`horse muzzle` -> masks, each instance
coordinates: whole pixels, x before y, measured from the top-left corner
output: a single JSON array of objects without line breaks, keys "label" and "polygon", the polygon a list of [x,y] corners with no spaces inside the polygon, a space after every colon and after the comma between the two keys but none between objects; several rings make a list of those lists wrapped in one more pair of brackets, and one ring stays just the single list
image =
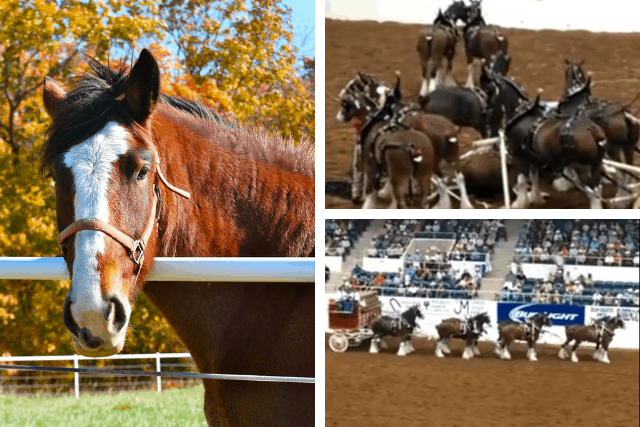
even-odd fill
[{"label": "horse muzzle", "polygon": [[87,357],[104,357],[119,353],[124,347],[126,331],[131,311],[128,301],[124,304],[121,299],[115,296],[111,296],[107,300],[93,301],[89,303],[82,301],[76,303],[68,296],[65,300],[63,311],[63,321],[69,332],[76,352]]}]

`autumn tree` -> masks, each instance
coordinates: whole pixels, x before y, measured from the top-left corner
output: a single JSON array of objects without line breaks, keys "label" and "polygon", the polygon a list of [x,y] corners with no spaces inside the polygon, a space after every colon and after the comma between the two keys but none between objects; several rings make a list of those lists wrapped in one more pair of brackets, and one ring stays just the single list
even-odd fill
[{"label": "autumn tree", "polygon": [[[162,26],[158,19],[154,0],[105,0],[94,2],[74,0],[7,0],[0,3],[0,51],[2,55],[0,66],[0,235],[0,256],[54,256],[60,254],[56,244],[55,197],[51,181],[40,178],[38,155],[43,142],[48,121],[41,103],[41,88],[45,76],[52,76],[65,81],[78,70],[77,49],[89,50],[105,60],[110,46],[124,52],[144,36],[158,37],[161,33]],[[65,353],[72,351],[68,336],[60,334],[61,309],[68,283],[32,281],[0,281],[0,353],[10,350],[13,354],[44,354],[55,351]]]},{"label": "autumn tree", "polygon": [[279,0],[256,0],[249,2],[241,0],[161,0],[161,16],[167,27],[168,36],[175,46],[186,72],[197,85],[209,81],[230,97],[235,113],[241,121],[250,124],[257,124],[298,140],[302,138],[313,139],[315,130],[314,119],[315,108],[312,88],[298,75],[296,50],[292,45],[293,34],[290,16],[292,11]]}]

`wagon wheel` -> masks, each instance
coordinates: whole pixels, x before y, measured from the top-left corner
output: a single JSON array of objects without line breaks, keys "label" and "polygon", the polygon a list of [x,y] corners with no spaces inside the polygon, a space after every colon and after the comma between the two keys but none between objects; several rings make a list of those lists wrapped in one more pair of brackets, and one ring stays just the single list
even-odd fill
[{"label": "wagon wheel", "polygon": [[329,342],[329,346],[333,352],[345,352],[349,345],[348,339],[344,334],[340,333],[335,333],[330,336]]}]

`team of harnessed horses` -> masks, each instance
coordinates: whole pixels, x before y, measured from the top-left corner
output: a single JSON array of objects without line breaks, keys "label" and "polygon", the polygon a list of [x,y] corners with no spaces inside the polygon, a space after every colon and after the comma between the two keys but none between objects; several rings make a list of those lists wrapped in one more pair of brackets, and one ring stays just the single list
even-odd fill
[{"label": "team of harnessed horses", "polygon": [[[582,342],[591,342],[597,344],[593,356],[594,360],[609,364],[608,351],[616,329],[625,327],[623,320],[617,315],[598,318],[591,325],[569,325],[565,327],[566,338],[557,355],[561,360],[569,356],[568,348],[571,348],[570,357],[573,362],[578,362],[577,349]],[[478,342],[482,335],[487,333],[485,326],[490,326],[490,316],[484,312],[462,319],[454,317],[444,319],[435,327],[437,332],[435,355],[441,359],[451,352],[449,345],[451,338],[465,341],[462,358],[469,359],[479,355]],[[523,341],[527,343],[527,358],[531,361],[537,361],[535,344],[544,333],[552,333],[543,329],[552,326],[552,322],[548,314],[540,312],[529,317],[522,322],[509,321],[501,322],[498,326],[498,339],[495,343],[494,353],[503,360],[511,360],[509,348],[514,341]],[[418,319],[424,319],[420,306],[415,304],[398,316],[380,316],[371,323],[373,334],[370,345],[370,353],[378,353],[381,346],[385,345],[381,339],[385,336],[396,337],[400,339],[397,355],[406,356],[415,350],[412,341],[414,330],[419,328]]]},{"label": "team of harnessed horses", "polygon": [[[352,200],[364,208],[386,207],[391,208],[452,208],[452,198],[458,199],[460,208],[474,208],[469,195],[481,198],[503,194],[505,208],[524,208],[545,202],[545,195],[540,188],[541,179],[552,181],[554,190],[565,191],[576,188],[588,196],[591,208],[640,208],[640,168],[633,164],[640,132],[640,121],[630,108],[632,102],[626,103],[595,98],[591,94],[591,79],[581,63],[566,62],[564,94],[559,102],[543,102],[539,95],[532,101],[525,91],[508,73],[511,61],[506,36],[484,22],[479,1],[472,0],[470,5],[456,0],[444,13],[439,12],[432,26],[420,32],[417,48],[422,68],[422,81],[418,104],[403,101],[399,74],[394,87],[390,87],[371,74],[360,72],[344,87],[339,96],[340,108],[336,117],[339,122],[353,121],[356,132],[352,170]],[[465,87],[458,86],[452,76],[452,63],[458,39],[463,40],[468,64],[468,75]],[[472,127],[486,139],[473,142],[473,149],[461,155],[457,138],[461,127]],[[616,195],[606,200],[603,195],[603,184],[614,185]],[[452,168],[453,174],[445,175],[443,165]],[[461,32],[455,24],[459,19],[465,24]],[[380,199],[391,200],[386,206]]]}]

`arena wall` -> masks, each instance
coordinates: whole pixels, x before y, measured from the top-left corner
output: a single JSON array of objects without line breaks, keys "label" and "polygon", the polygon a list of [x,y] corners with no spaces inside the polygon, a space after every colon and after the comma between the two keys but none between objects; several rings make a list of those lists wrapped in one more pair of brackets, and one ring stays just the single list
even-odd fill
[{"label": "arena wall", "polygon": [[399,269],[402,269],[403,265],[403,258],[376,258],[364,257],[363,260],[362,268],[367,271],[379,272],[392,273],[390,272],[397,273]]},{"label": "arena wall", "polygon": [[341,272],[342,270],[342,257],[336,256],[325,256],[325,265],[330,268],[331,273]]},{"label": "arena wall", "polygon": [[[383,314],[395,315],[396,311],[391,306],[391,300],[397,301],[400,305],[393,303],[396,308],[400,312],[415,304],[420,304],[425,318],[418,321],[419,329],[414,333],[418,336],[433,338],[437,337],[436,325],[446,318],[453,317],[470,317],[482,312],[487,312],[491,320],[491,326],[487,328],[487,334],[483,335],[481,341],[496,341],[498,337],[498,305],[503,303],[478,299],[470,300],[388,297],[380,297]],[[575,306],[568,306],[564,311],[562,305],[552,306],[555,313],[573,313],[582,310],[583,314],[579,319],[587,324],[591,323],[594,319],[603,315],[615,315],[619,313],[625,322],[625,329],[616,331],[611,347],[625,349],[640,349],[639,338],[638,307],[625,307]],[[547,344],[560,345],[566,339],[564,326],[552,326],[549,333],[544,334],[538,342]],[[327,307],[329,299],[336,298],[336,294],[326,294]],[[522,309],[526,309],[533,304],[521,304]],[[328,326],[328,313],[324,323]],[[593,344],[583,343],[583,345],[593,346]],[[425,309],[424,303],[428,303],[428,307]],[[326,332],[332,332],[328,328]],[[509,307],[509,311],[514,309]],[[513,307],[518,311],[518,307]]]},{"label": "arena wall", "polygon": [[[640,14],[640,2],[627,0],[608,0],[605,7],[599,7],[596,14],[593,8],[578,0],[485,0],[482,4],[482,13],[487,23],[509,28],[522,28],[536,30],[546,29],[565,30],[587,30],[597,32],[639,32],[637,18]],[[439,9],[444,10],[451,4],[451,0],[434,0],[418,3],[413,0],[325,0],[325,16],[333,19],[356,20],[391,21],[411,23],[431,23],[437,15]]]}]

